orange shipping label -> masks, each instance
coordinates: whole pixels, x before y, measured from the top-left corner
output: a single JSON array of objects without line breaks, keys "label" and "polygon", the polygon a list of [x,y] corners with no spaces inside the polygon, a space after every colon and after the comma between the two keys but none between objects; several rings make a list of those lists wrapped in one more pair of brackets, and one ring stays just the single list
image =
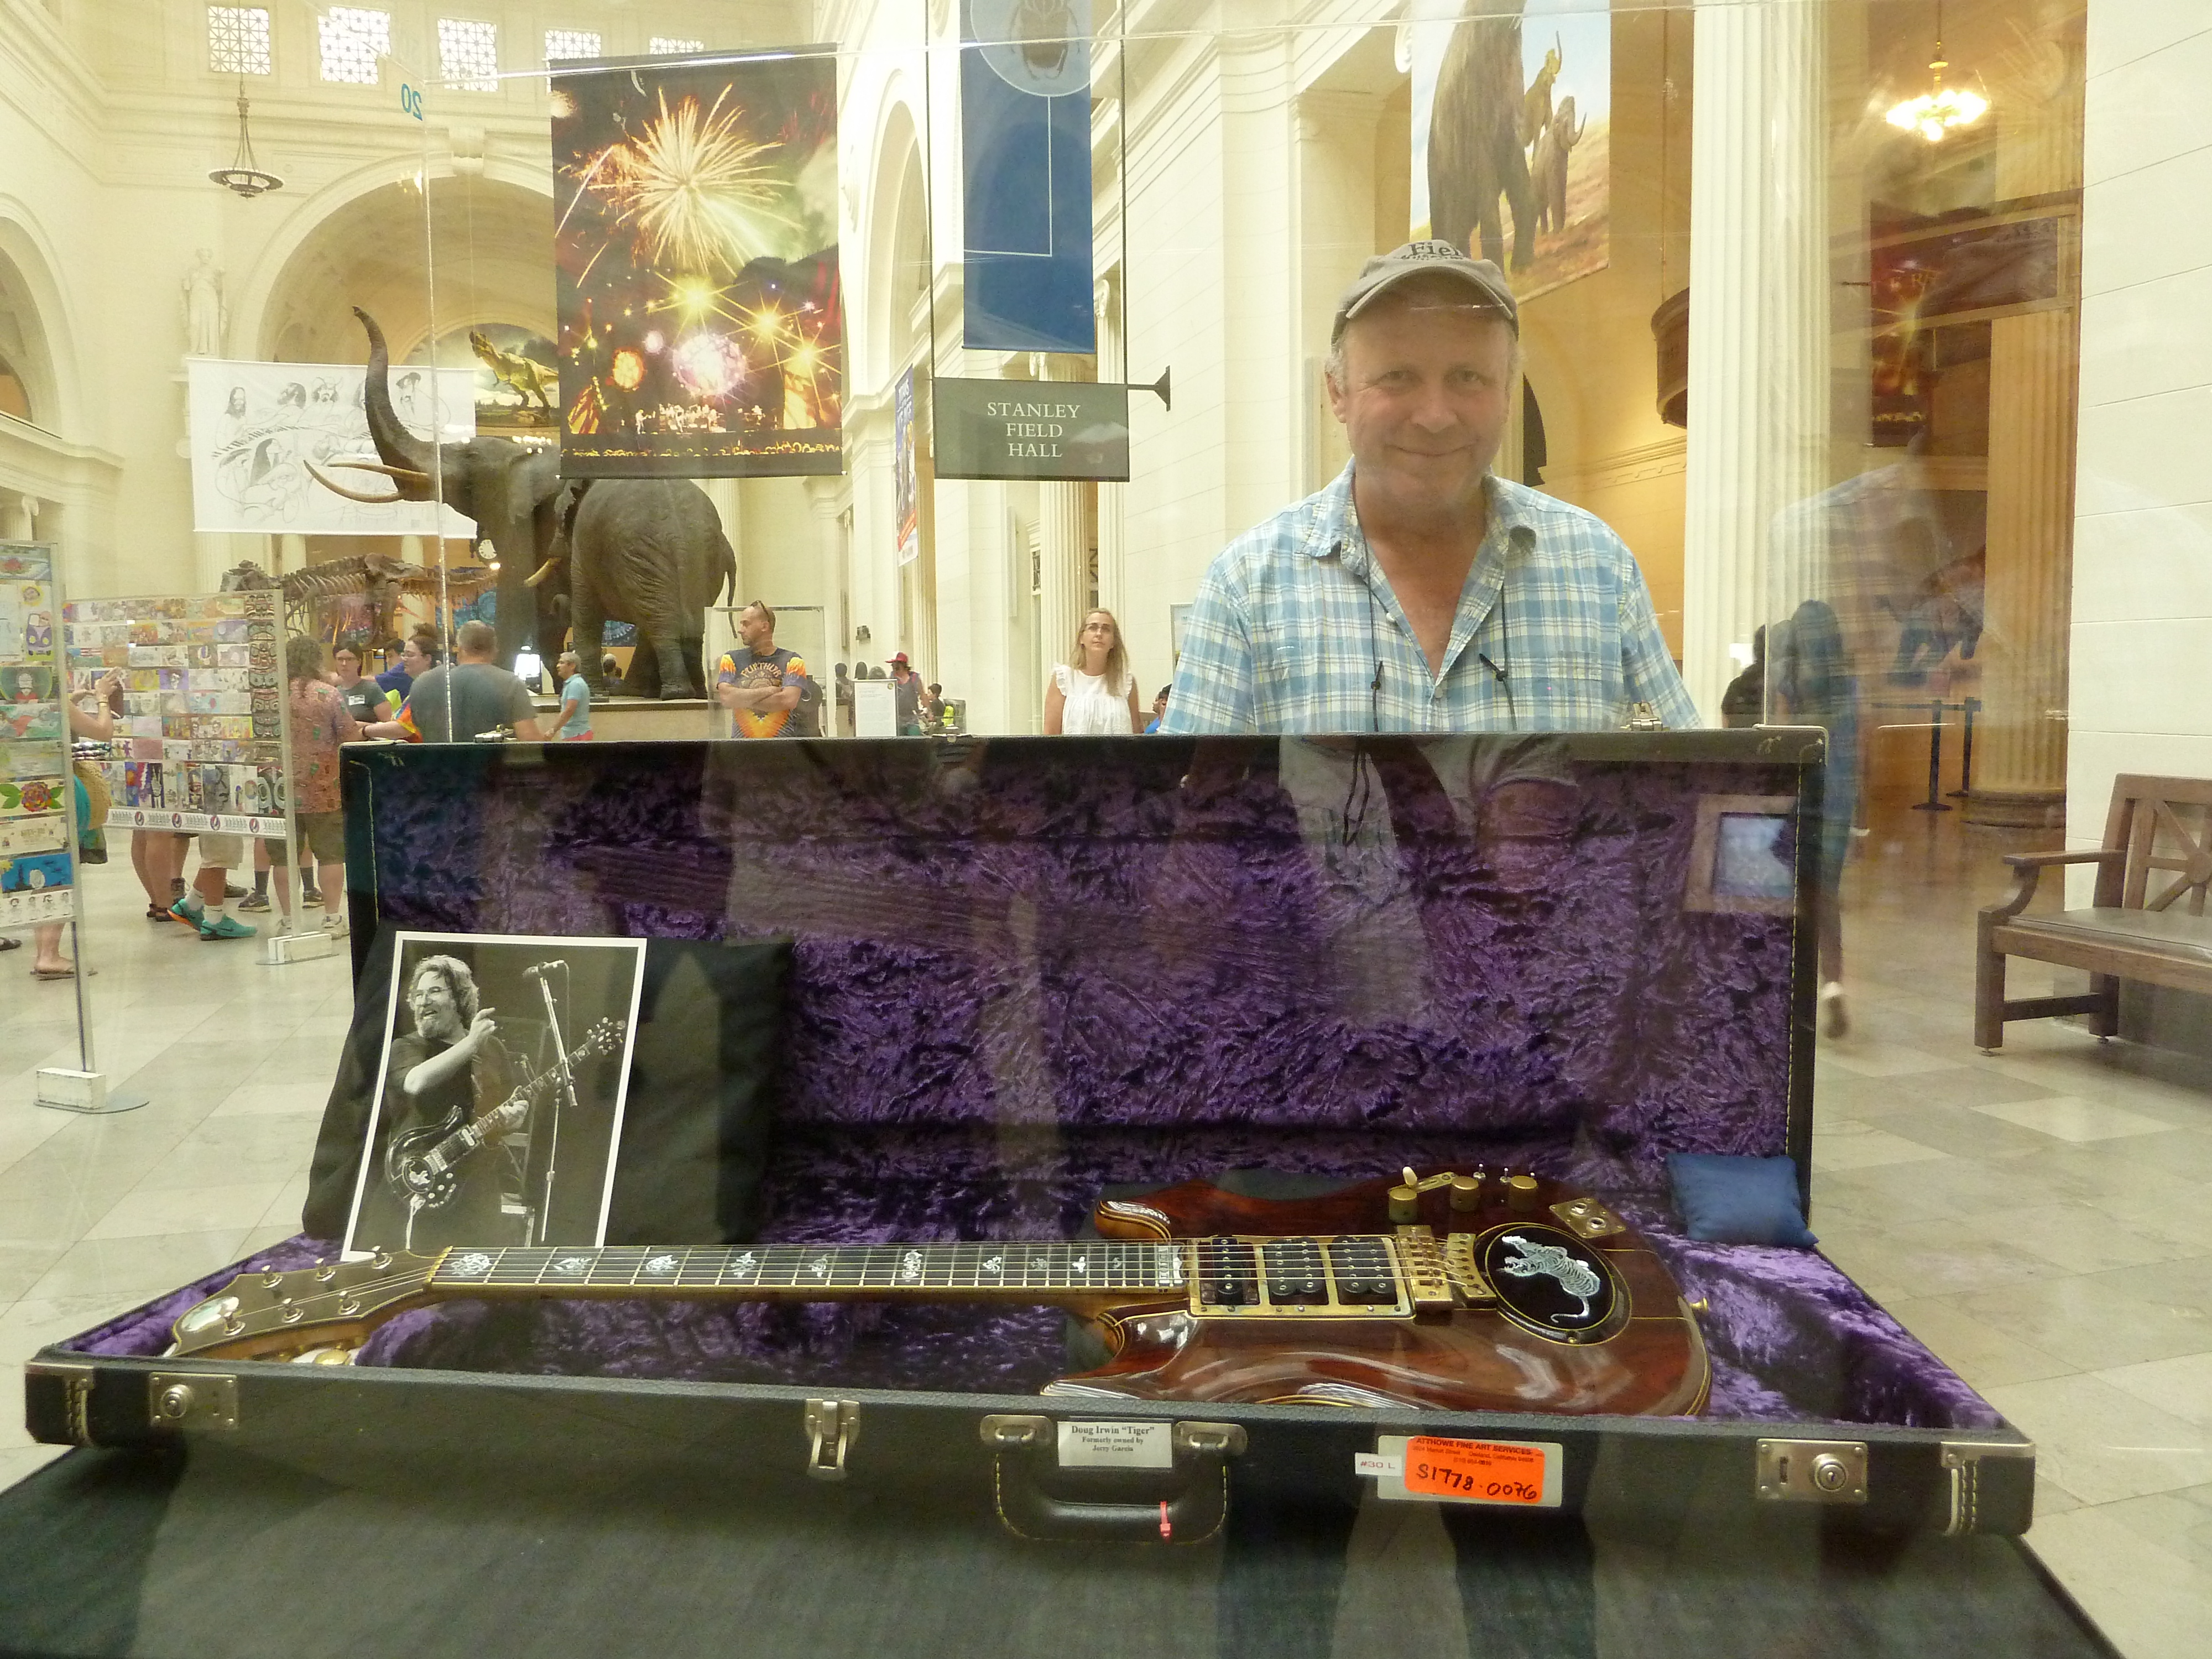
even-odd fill
[{"label": "orange shipping label", "polygon": [[1408,1492],[1421,1495],[1466,1498],[1496,1503],[1540,1504],[1546,1493],[1547,1451],[1545,1447],[1522,1443],[1492,1443],[1415,1436],[1406,1443],[1402,1480]]}]

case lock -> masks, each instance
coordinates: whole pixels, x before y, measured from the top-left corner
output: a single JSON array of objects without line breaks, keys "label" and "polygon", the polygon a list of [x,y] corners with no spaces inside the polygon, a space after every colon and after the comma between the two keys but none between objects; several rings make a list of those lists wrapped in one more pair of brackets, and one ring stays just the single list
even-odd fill
[{"label": "case lock", "polygon": [[1867,1500],[1867,1443],[1844,1441],[1762,1439],[1757,1443],[1758,1496],[1761,1500],[1826,1504],[1864,1504]]},{"label": "case lock", "polygon": [[809,1443],[805,1470],[810,1478],[838,1482],[846,1478],[847,1455],[858,1438],[858,1402],[850,1401],[809,1400],[805,1404],[804,1427]]},{"label": "case lock", "polygon": [[198,1372],[180,1374],[154,1372],[148,1378],[149,1416],[156,1429],[236,1431],[239,1420],[236,1377],[230,1375]]}]

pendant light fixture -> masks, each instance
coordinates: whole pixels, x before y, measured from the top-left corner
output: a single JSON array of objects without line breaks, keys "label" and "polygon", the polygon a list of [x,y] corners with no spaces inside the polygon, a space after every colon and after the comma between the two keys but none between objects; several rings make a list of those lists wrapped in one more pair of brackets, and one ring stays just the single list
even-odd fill
[{"label": "pendant light fixture", "polygon": [[283,180],[278,176],[258,167],[252,146],[248,123],[249,103],[241,74],[237,104],[240,128],[237,152],[230,166],[212,170],[208,176],[211,180],[247,200],[283,187]]},{"label": "pendant light fixture", "polygon": [[1951,67],[1945,56],[1942,42],[1942,0],[1936,0],[1936,49],[1929,67],[1931,73],[1931,88],[1928,93],[1902,100],[1887,112],[1887,122],[1900,130],[1913,132],[1929,143],[1941,143],[1954,130],[1972,125],[1987,113],[1989,100],[1970,87],[1945,84],[1944,71]]}]

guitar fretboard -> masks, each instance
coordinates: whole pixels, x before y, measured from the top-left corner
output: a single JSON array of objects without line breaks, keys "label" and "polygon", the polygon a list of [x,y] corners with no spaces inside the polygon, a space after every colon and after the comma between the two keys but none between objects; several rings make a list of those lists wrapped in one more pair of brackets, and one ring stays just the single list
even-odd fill
[{"label": "guitar fretboard", "polygon": [[1092,1241],[882,1244],[772,1244],[732,1248],[564,1247],[448,1250],[429,1279],[433,1289],[627,1291],[794,1291],[811,1297],[842,1292],[865,1296],[1001,1293],[1010,1297],[1054,1292],[1176,1291],[1185,1287],[1184,1247],[1173,1243]]}]

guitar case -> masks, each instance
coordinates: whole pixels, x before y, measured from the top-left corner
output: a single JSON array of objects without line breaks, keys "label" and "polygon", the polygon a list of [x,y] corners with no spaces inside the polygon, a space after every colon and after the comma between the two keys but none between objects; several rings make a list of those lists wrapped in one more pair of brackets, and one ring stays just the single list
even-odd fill
[{"label": "guitar case", "polygon": [[[551,1469],[590,1462],[588,1419],[672,1461],[708,1455],[743,1481],[795,1478],[967,1492],[1024,1535],[1200,1539],[1248,1492],[1454,1501],[1406,1485],[1432,1441],[1541,1466],[1529,1507],[1569,1514],[1634,1495],[1695,1491],[1741,1514],[1808,1513],[1856,1528],[2019,1533],[2031,1518],[2033,1447],[1816,1249],[1697,1242],[1670,1206],[1666,1158],[1677,1152],[1794,1158],[1808,1201],[1814,998],[1811,886],[1819,854],[1822,734],[1771,729],[1506,738],[854,740],[348,750],[344,763],[355,968],[362,1010],[330,1100],[301,1237],[256,1255],[252,1268],[310,1267],[342,1236],[399,932],[647,939],[647,980],[689,1000],[644,1002],[654,1060],[631,1071],[606,1242],[699,1245],[1078,1237],[1102,1198],[1256,1170],[1307,1194],[1414,1171],[1519,1170],[1602,1205],[1640,1240],[1692,1318],[1711,1373],[1704,1400],[1660,1416],[1577,1412],[1532,1385],[1524,1410],[1419,1411],[1359,1403],[1121,1401],[1039,1393],[1070,1370],[1067,1321],[1052,1307],[715,1304],[677,1299],[444,1301],[383,1324],[346,1367],[163,1359],[174,1319],[229,1279],[216,1273],[41,1354],[27,1376],[35,1431],[56,1441],[139,1442],[204,1431],[190,1404],[162,1415],[155,1380],[220,1376],[239,1437],[279,1431],[341,1462],[398,1442],[465,1460],[518,1437]],[[1101,1468],[1091,1420],[1126,1423],[1158,1468]],[[339,1447],[313,1427],[340,1420],[367,1426]]]}]

